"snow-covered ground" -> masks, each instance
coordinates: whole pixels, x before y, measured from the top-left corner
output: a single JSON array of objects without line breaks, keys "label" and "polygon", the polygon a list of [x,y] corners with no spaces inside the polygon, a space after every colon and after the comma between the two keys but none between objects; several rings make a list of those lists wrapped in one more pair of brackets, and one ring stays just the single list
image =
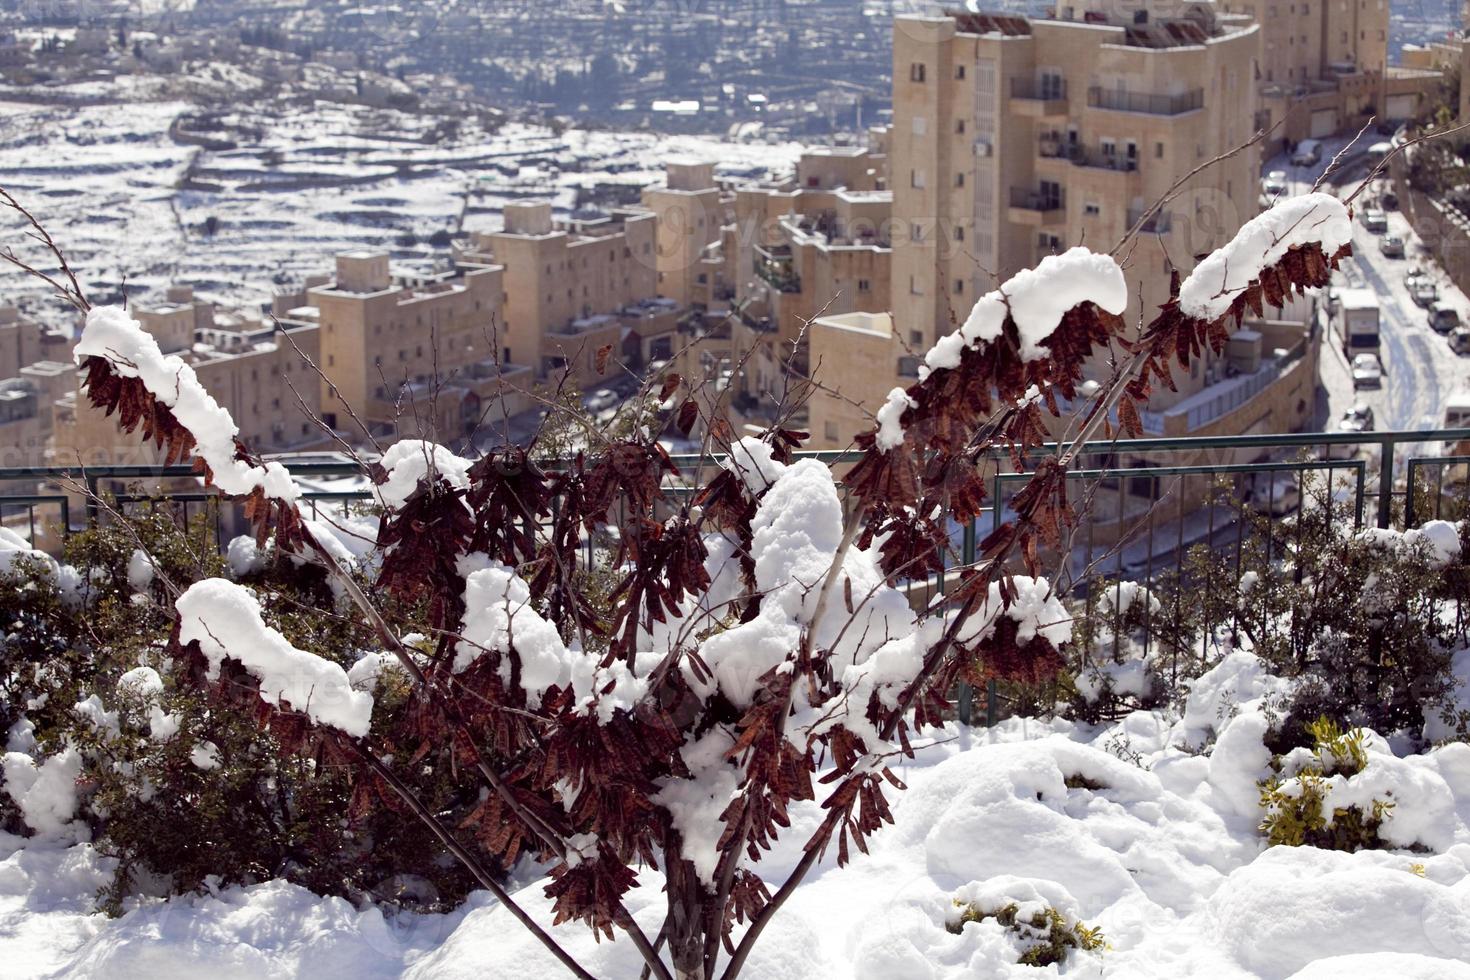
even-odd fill
[{"label": "snow-covered ground", "polygon": [[[533,196],[552,200],[560,214],[584,205],[592,190],[631,192],[660,178],[665,160],[686,155],[718,161],[727,173],[790,169],[801,149],[797,144],[731,143],[703,137],[571,130],[557,136],[546,128],[512,123],[489,132],[472,116],[446,134],[435,116],[324,102],[245,102],[207,111],[187,101],[138,101],[121,78],[107,83],[102,92],[124,104],[68,105],[0,101],[0,183],[33,209],[67,253],[94,300],[116,300],[123,282],[130,300],[150,301],[150,292],[174,283],[194,284],[199,295],[227,305],[256,306],[281,286],[330,269],[335,252],[354,247],[387,248],[401,267],[426,271],[449,258],[448,247],[427,242],[437,232],[495,230],[503,204]],[[199,115],[210,116],[208,136],[234,140],[236,149],[212,149],[175,141],[169,129],[177,119],[197,129]],[[0,276],[7,302],[41,296],[40,285],[7,267]],[[0,214],[0,234],[7,244],[20,243],[16,216]]]},{"label": "snow-covered ground", "polygon": [[[1198,682],[1181,718],[1138,712],[1107,730],[1015,719],[990,732],[950,730],[895,769],[909,789],[895,794],[895,821],[843,870],[828,856],[764,935],[744,975],[762,980],[899,980],[1065,976],[1173,978],[1470,978],[1470,745],[1456,744],[1400,760],[1375,739],[1371,766],[1390,777],[1396,802],[1389,828],[1422,848],[1351,853],[1262,845],[1255,782],[1265,773],[1263,698],[1278,686],[1247,653],[1234,653]],[[278,882],[141,905],[115,920],[89,914],[95,891],[106,882],[109,862],[84,844],[65,847],[8,839],[0,866],[0,958],[6,977],[212,978],[339,977],[491,980],[560,976],[558,965],[484,892],[451,915],[390,916]],[[956,894],[974,881],[1017,891],[1029,886],[1003,876],[1035,880],[1037,889],[1070,897],[1082,922],[1102,928],[1110,947],[1100,953],[1076,955],[1060,968],[1019,966],[1015,947],[994,921],[966,926],[958,936],[944,928]],[[565,926],[552,931],[597,977],[634,978],[639,964],[627,942],[596,944],[585,928]],[[793,865],[820,811],[810,805],[793,812],[794,828],[758,868],[771,881]],[[647,930],[656,931],[662,906],[659,874],[645,868],[628,904]],[[534,869],[522,868],[519,898],[548,927],[551,917]]]}]

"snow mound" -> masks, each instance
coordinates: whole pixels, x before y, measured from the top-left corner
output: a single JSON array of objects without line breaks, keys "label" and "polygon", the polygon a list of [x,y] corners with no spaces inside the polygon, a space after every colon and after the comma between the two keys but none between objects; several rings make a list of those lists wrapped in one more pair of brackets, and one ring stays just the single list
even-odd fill
[{"label": "snow mound", "polygon": [[[1376,953],[1417,954],[1470,962],[1470,910],[1463,887],[1452,888],[1412,873],[1407,858],[1371,853],[1350,854],[1305,847],[1274,847],[1230,875],[1211,901],[1215,938],[1238,964],[1265,980],[1284,980],[1321,957]],[[1378,862],[1395,861],[1397,868]]]}]

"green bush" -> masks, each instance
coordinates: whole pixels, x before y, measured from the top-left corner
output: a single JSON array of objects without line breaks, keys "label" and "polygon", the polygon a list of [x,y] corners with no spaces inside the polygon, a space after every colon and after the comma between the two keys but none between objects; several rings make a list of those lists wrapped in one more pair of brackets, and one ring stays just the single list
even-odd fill
[{"label": "green bush", "polygon": [[[460,901],[474,883],[458,864],[443,860],[441,844],[395,798],[327,752],[305,727],[264,720],[256,683],[231,661],[214,681],[204,676],[203,665],[170,658],[167,643],[172,627],[172,590],[226,571],[210,526],[202,517],[182,528],[160,513],[88,530],[67,540],[63,558],[83,572],[80,594],[67,594],[41,564],[25,558],[0,579],[0,622],[8,625],[0,650],[0,722],[29,730],[38,762],[70,746],[83,753],[79,815],[100,852],[118,859],[116,876],[102,897],[102,908],[116,913],[136,890],[175,893],[199,890],[210,879],[226,884],[285,878],[320,893],[410,902],[443,911]],[[272,624],[296,645],[347,666],[376,649],[366,625],[351,616],[322,615],[333,601],[320,571],[277,558],[267,548],[264,568],[245,579],[261,598]],[[404,771],[422,797],[439,811],[463,817],[479,802],[455,789],[447,747]],[[374,725],[392,745],[398,732],[407,745],[413,704],[406,678],[388,668],[376,680]],[[153,580],[139,591],[127,575],[140,549],[152,558]],[[18,808],[0,792],[0,818],[9,832],[25,832]]]},{"label": "green bush", "polygon": [[1361,728],[1344,731],[1329,718],[1323,717],[1307,726],[1314,743],[1309,758],[1295,773],[1281,772],[1284,760],[1279,756],[1272,760],[1277,771],[1261,783],[1261,805],[1265,814],[1259,829],[1270,845],[1309,846],[1349,852],[1386,847],[1378,832],[1394,805],[1392,801],[1375,798],[1366,810],[1357,806],[1332,809],[1330,817],[1325,811],[1329,780],[1335,777],[1351,778],[1362,772],[1369,762],[1365,744],[1367,735]]},{"label": "green bush", "polygon": [[946,924],[949,932],[961,934],[965,925],[991,919],[1018,936],[1024,948],[1018,960],[1018,964],[1039,967],[1063,963],[1072,950],[1099,951],[1107,946],[1101,929],[1073,920],[1053,907],[1037,910],[1029,916],[1022,916],[1018,905],[1014,903],[992,910],[983,909],[974,904],[956,901],[959,916]]}]

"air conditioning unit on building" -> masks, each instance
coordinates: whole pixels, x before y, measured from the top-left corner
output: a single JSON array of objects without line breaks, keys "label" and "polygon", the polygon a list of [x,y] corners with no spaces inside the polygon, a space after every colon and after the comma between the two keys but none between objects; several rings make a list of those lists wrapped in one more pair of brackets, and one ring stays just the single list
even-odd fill
[{"label": "air conditioning unit on building", "polygon": [[974,152],[976,157],[988,157],[992,156],[993,150],[991,142],[985,139],[977,139],[974,144]]},{"label": "air conditioning unit on building", "polygon": [[1230,366],[1242,374],[1252,374],[1260,369],[1262,354],[1262,336],[1257,330],[1241,329],[1231,336],[1227,344],[1227,360]]}]

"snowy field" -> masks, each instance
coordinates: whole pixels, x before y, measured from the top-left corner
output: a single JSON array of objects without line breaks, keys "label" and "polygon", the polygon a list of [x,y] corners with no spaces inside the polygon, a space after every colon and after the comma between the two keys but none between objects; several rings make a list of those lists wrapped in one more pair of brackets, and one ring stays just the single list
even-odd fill
[{"label": "snowy field", "polygon": [[[266,302],[277,288],[329,270],[336,251],[365,246],[389,249],[401,267],[426,271],[449,259],[447,246],[428,242],[438,232],[496,230],[504,203],[533,196],[552,200],[563,215],[596,194],[630,193],[661,178],[664,160],[685,155],[719,161],[724,173],[790,169],[801,149],[797,144],[727,143],[701,137],[573,131],[557,135],[544,128],[511,123],[489,133],[472,116],[446,135],[435,117],[330,102],[239,104],[208,111],[181,100],[79,106],[0,102],[0,183],[31,207],[66,251],[94,300],[118,300],[123,283],[131,300],[174,283],[193,284],[201,295],[227,305],[253,306]],[[201,114],[208,117],[207,135],[237,143],[233,149],[212,149],[174,140],[169,129],[180,118],[193,127]],[[0,270],[0,288],[10,300],[39,298],[38,286],[12,269]],[[0,217],[6,243],[18,240],[14,216]]]},{"label": "snowy field", "polygon": [[[1396,805],[1385,834],[1406,844],[1398,850],[1349,853],[1261,845],[1256,782],[1265,772],[1263,699],[1279,687],[1248,653],[1236,652],[1197,682],[1182,718],[1138,712],[1106,730],[1014,720],[992,731],[950,732],[895,769],[909,788],[894,795],[896,825],[877,834],[872,851],[839,870],[829,856],[767,930],[744,975],[761,980],[900,980],[1066,976],[1152,978],[1412,978],[1454,980],[1470,975],[1470,745],[1457,744],[1401,760],[1376,739],[1367,773],[1393,782]],[[339,977],[489,980],[560,976],[558,965],[484,892],[451,915],[386,917],[279,882],[142,905],[113,921],[88,913],[95,891],[108,881],[108,862],[83,844],[67,848],[9,839],[0,866],[0,957],[8,977],[233,978]],[[1102,929],[1110,948],[1043,969],[1015,964],[1016,948],[994,921],[969,925],[957,936],[944,928],[954,895],[972,881],[1020,891],[1029,883],[1004,878],[1032,879],[1072,904],[1082,921]],[[583,927],[552,930],[597,977],[637,977],[637,958],[626,942],[596,944]],[[647,930],[656,931],[662,908],[659,874],[645,868],[628,904]],[[549,927],[551,917],[533,867],[521,866],[519,899]],[[769,881],[798,860],[797,844],[784,843],[758,867]],[[804,839],[819,817],[815,807],[797,810],[786,843]]]}]

